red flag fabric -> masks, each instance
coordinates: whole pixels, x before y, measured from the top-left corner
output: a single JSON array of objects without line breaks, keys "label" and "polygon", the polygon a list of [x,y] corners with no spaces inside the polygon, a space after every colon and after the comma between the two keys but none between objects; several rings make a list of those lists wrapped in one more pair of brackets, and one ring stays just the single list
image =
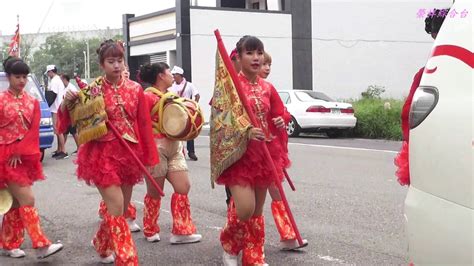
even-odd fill
[{"label": "red flag fabric", "polygon": [[19,24],[17,24],[17,28],[14,36],[13,36],[9,46],[9,53],[8,51],[9,56],[19,57],[20,55],[20,37]]}]

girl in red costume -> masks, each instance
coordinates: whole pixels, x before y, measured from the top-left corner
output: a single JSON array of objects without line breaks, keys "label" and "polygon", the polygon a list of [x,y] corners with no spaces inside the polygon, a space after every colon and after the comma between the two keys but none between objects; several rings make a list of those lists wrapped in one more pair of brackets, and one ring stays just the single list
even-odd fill
[{"label": "girl in red costume", "polygon": [[30,72],[29,67],[21,59],[10,57],[5,60],[3,64],[9,83],[9,89],[0,93],[0,184],[6,184],[8,190],[14,198],[13,206],[3,217],[1,236],[3,243],[3,248],[8,256],[17,258],[25,256],[25,252],[19,248],[24,240],[24,229],[29,234],[33,247],[37,252],[37,257],[41,259],[56,253],[62,249],[62,244],[52,244],[43,232],[40,225],[40,218],[37,210],[34,206],[35,202],[32,186],[35,181],[44,180],[42,168],[40,161],[39,138],[40,109],[38,101],[23,90],[28,81],[27,76]]},{"label": "girl in red costume", "polygon": [[[155,128],[154,128],[156,148],[159,150],[160,158],[160,163],[153,168],[150,172],[163,190],[165,179],[173,186],[174,192],[171,198],[171,212],[173,220],[172,233],[170,240],[171,244],[178,244],[199,242],[203,236],[196,234],[196,228],[192,220],[188,195],[190,188],[190,184],[187,165],[182,150],[182,142],[169,139]],[[168,64],[163,63],[157,63],[143,65],[140,70],[140,76],[141,80],[153,86],[145,90],[145,97],[147,98],[150,114],[152,110],[159,102],[162,94],[166,93],[168,88],[173,84],[173,77],[170,72]],[[161,197],[153,186],[147,181],[147,193],[144,200],[145,207],[144,209],[143,224],[145,236],[149,242],[155,242],[160,241],[158,221],[161,202]],[[159,122],[160,118],[157,113],[151,117],[154,124]]]},{"label": "girl in red costume", "polygon": [[[131,202],[130,202],[124,214],[124,216],[126,219],[129,226],[131,232],[139,232],[141,229],[137,223],[135,222],[136,218],[136,209],[135,205]],[[107,212],[107,208],[105,202],[101,200],[99,205],[98,214],[100,219],[103,219],[105,215]],[[87,84],[82,81],[79,76],[76,76],[75,79],[80,89],[86,88]],[[127,64],[125,67],[122,73],[122,77],[125,79],[129,79],[129,75],[130,75]]]},{"label": "girl in red costume", "polygon": [[242,261],[243,265],[265,265],[264,245],[265,239],[265,227],[262,213],[268,187],[275,181],[271,170],[261,151],[261,146],[255,142],[263,142],[268,148],[277,170],[279,168],[278,179],[283,176],[282,170],[288,167],[290,163],[286,149],[281,140],[287,138],[285,128],[290,119],[278,94],[272,85],[259,77],[259,73],[263,63],[264,45],[258,38],[251,36],[243,36],[236,45],[238,56],[237,57],[241,65],[241,70],[238,76],[243,92],[248,98],[249,104],[258,121],[257,125],[248,131],[249,142],[245,153],[238,161],[224,171],[215,182],[219,184],[228,186],[231,192],[233,200],[229,203],[227,222],[220,236],[221,243],[224,250],[223,260],[225,265],[237,265],[237,255],[243,250]]},{"label": "girl in red costume", "polygon": [[[129,226],[131,232],[139,232],[141,229],[137,223],[136,222],[136,208],[135,206],[131,201],[128,205],[127,209],[124,214],[124,216],[126,219]],[[102,200],[99,205],[98,215],[102,220],[104,216],[107,211],[106,205],[104,201]],[[126,63],[123,71],[122,74],[123,79],[124,79],[128,80],[130,76],[129,68],[127,64]],[[88,86],[86,85],[82,85],[83,87]]]},{"label": "girl in red costume", "polygon": [[[272,199],[271,208],[274,220],[278,231],[280,235],[280,245],[282,250],[293,250],[304,247],[308,244],[307,239],[303,239],[303,245],[299,245],[299,244],[296,238],[296,234],[293,227],[291,223],[280,194],[278,189],[273,183],[268,190],[270,195]],[[259,75],[262,79],[266,79],[270,74],[271,70],[272,58],[267,52],[264,52],[264,61],[261,69]],[[281,140],[282,146],[285,147],[285,152],[288,152],[288,138],[283,136]],[[285,117],[291,117],[286,108],[285,109]]]},{"label": "girl in red costume", "polygon": [[[103,263],[110,263],[114,261],[118,265],[139,265],[135,245],[132,239],[129,227],[124,216],[124,206],[128,206],[131,198],[133,186],[142,181],[142,173],[132,156],[109,129],[105,136],[81,145],[77,156],[77,176],[88,184],[97,187],[107,207],[107,211],[92,242]],[[98,89],[97,93],[103,95],[108,120],[117,130],[146,166],[152,166],[158,163],[158,155],[154,145],[149,113],[142,87],[137,83],[122,77],[124,65],[124,50],[122,44],[108,39],[97,49],[100,65],[105,74],[90,85],[92,90]],[[69,125],[70,121],[68,112],[65,112],[65,107],[73,105],[78,102],[78,93],[68,92],[62,107],[61,125]]]}]

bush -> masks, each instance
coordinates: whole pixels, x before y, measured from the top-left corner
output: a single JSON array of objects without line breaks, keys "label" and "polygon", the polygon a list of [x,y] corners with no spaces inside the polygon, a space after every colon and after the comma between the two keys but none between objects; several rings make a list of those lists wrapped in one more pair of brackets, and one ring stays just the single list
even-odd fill
[{"label": "bush", "polygon": [[357,119],[357,124],[353,131],[354,137],[372,138],[383,139],[398,140],[402,140],[401,119],[400,117],[402,108],[404,102],[400,100],[386,99],[381,99],[377,97],[366,97],[352,103]]}]

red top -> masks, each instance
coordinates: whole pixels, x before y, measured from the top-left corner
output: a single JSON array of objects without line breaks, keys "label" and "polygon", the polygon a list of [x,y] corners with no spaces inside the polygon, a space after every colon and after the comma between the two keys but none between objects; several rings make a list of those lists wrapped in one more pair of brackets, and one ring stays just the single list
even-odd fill
[{"label": "red top", "polygon": [[281,140],[282,146],[286,149],[288,137],[285,129],[278,129],[274,124],[272,119],[281,116],[287,125],[291,119],[291,115],[286,109],[277,91],[271,83],[257,76],[256,82],[253,84],[240,72],[238,76],[241,83],[243,93],[247,96],[248,102],[257,120],[257,125],[254,126],[261,128],[264,132],[268,140],[273,139],[276,137]]},{"label": "red top", "polygon": [[403,137],[403,139],[407,141],[409,140],[409,132],[410,128],[409,123],[409,115],[412,102],[414,94],[416,90],[419,86],[424,69],[425,68],[421,68],[415,75],[411,86],[409,94],[403,106],[401,116],[402,124],[401,122]]},{"label": "red top", "polygon": [[[137,83],[128,79],[122,79],[116,88],[110,83],[105,78],[102,87],[102,91],[104,98],[108,120],[113,125],[114,125],[124,139],[133,143],[139,143],[143,152],[143,163],[146,165],[154,165],[158,163],[158,154],[155,145],[151,128],[150,115],[148,105],[142,87]],[[69,112],[63,112],[61,107],[59,112],[60,126],[61,124],[60,132],[65,131],[70,124]],[[111,141],[117,138],[110,129],[106,135],[96,140],[102,142]]]},{"label": "red top", "polygon": [[[0,93],[0,145],[9,146],[8,153],[10,154],[2,154],[2,157],[9,157],[13,154],[22,155],[33,155],[40,154],[39,149],[39,139],[40,109],[38,100],[27,93],[23,91],[16,97],[9,89],[7,91]],[[7,152],[4,148],[3,152]]]}]

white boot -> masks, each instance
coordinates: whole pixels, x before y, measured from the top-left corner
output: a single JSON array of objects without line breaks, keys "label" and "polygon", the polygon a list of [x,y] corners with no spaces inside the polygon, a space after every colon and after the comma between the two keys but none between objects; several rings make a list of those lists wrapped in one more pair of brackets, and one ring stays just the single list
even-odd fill
[{"label": "white boot", "polygon": [[146,237],[146,239],[147,241],[152,243],[155,242],[159,242],[161,240],[160,237],[159,233],[158,233],[154,234],[154,235],[150,237]]},{"label": "white boot", "polygon": [[171,244],[178,244],[195,243],[201,241],[202,237],[200,234],[182,235],[178,235],[172,234],[170,240]]},{"label": "white boot", "polygon": [[111,254],[110,256],[103,258],[101,256],[100,261],[100,263],[103,264],[111,264],[115,262],[115,258],[114,254]]},{"label": "white boot", "polygon": [[57,244],[52,244],[49,246],[41,248],[36,249],[36,254],[38,259],[43,259],[60,251],[61,249],[62,251],[63,245],[60,243],[55,243]]},{"label": "white boot", "polygon": [[135,222],[136,221],[129,218],[126,219],[131,232],[140,232],[141,230],[140,226]]},{"label": "white boot", "polygon": [[223,260],[224,266],[238,266],[238,256],[235,256],[230,254],[225,251],[223,251]]},{"label": "white boot", "polygon": [[13,249],[11,250],[3,250],[2,255],[8,256],[14,258],[21,258],[26,256],[24,255],[26,255],[24,251],[20,249]]},{"label": "white boot", "polygon": [[288,240],[282,241],[280,243],[281,250],[286,251],[294,250],[305,247],[308,245],[308,241],[306,239],[302,239],[303,245],[299,245],[297,238],[292,240]]}]

